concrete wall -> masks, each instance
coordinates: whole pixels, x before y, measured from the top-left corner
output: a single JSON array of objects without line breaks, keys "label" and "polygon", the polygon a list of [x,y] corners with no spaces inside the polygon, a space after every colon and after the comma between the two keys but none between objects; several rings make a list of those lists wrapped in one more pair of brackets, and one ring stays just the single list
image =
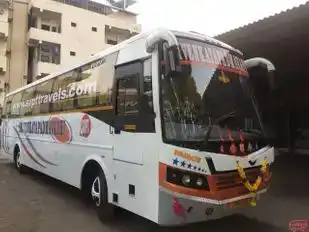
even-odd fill
[{"label": "concrete wall", "polygon": [[9,41],[11,50],[11,58],[9,62],[9,73],[8,77],[9,85],[9,91],[12,91],[26,84],[26,80],[23,76],[27,76],[27,69],[28,49],[27,42],[28,20],[28,0],[15,0],[13,3],[13,21],[11,27],[11,37]]}]

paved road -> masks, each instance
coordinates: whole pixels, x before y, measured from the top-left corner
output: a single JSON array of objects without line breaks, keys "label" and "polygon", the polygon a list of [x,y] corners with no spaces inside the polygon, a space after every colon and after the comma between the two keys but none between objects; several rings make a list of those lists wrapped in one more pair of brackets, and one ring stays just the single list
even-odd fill
[{"label": "paved road", "polygon": [[110,231],[117,232],[155,232],[159,231],[180,232],[203,232],[207,231],[226,232],[281,232],[289,230],[288,225],[290,220],[301,219],[309,220],[309,183],[307,179],[309,171],[304,163],[309,163],[309,158],[299,159],[297,164],[290,166],[291,162],[289,158],[280,159],[277,163],[275,170],[274,181],[270,192],[265,196],[263,201],[259,203],[257,208],[251,208],[246,210],[243,215],[238,215],[216,221],[197,224],[179,228],[159,229],[152,223],[130,213],[124,213],[116,223],[104,224],[98,221],[93,208],[88,207],[81,202],[77,191],[59,182],[37,173],[32,173],[25,175],[21,175],[17,173],[11,164],[0,161],[0,232],[53,232],[57,231],[74,232],[95,232],[102,231],[106,232]]}]

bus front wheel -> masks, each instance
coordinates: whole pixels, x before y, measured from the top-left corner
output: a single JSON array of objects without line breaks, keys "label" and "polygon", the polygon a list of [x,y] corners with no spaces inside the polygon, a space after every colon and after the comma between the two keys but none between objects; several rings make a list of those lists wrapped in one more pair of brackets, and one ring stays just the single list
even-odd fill
[{"label": "bus front wheel", "polygon": [[14,153],[16,154],[14,156],[15,166],[17,169],[21,174],[25,173],[26,169],[25,171],[26,167],[22,164],[21,159],[21,153],[19,149],[20,148],[16,148]]},{"label": "bus front wheel", "polygon": [[112,220],[114,216],[114,207],[113,205],[108,203],[108,195],[107,184],[105,176],[102,170],[100,169],[98,173],[94,179],[93,180],[91,187],[91,197],[95,205],[97,213],[99,218],[102,222],[106,222]]}]

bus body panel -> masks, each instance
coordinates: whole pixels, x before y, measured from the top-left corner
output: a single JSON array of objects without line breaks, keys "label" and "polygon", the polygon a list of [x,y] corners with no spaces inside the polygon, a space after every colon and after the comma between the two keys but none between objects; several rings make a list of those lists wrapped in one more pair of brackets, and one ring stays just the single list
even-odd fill
[{"label": "bus body panel", "polygon": [[[85,66],[89,63],[99,61],[110,54],[118,53],[113,68],[113,73],[120,66],[151,58],[151,71],[152,95],[154,119],[154,131],[148,132],[130,132],[123,129],[116,133],[114,121],[116,117],[116,99],[112,100],[111,104],[97,109],[74,109],[70,112],[51,112],[47,114],[38,116],[4,119],[1,130],[1,148],[12,161],[15,146],[20,148],[22,156],[22,164],[64,182],[77,188],[81,188],[81,176],[87,162],[96,161],[102,168],[106,177],[108,188],[108,201],[113,204],[126,209],[154,222],[165,225],[182,224],[220,218],[237,212],[237,209],[229,209],[227,204],[244,199],[249,199],[252,195],[238,182],[231,188],[222,192],[216,189],[218,180],[231,174],[236,177],[236,164],[238,160],[245,168],[258,170],[265,157],[270,165],[274,162],[273,148],[262,148],[246,157],[238,157],[195,150],[165,144],[162,137],[162,129],[160,101],[160,69],[158,45],[151,54],[146,52],[146,37],[150,33],[145,33],[99,53],[80,64],[49,76],[9,94],[8,98],[44,82],[52,81],[67,72]],[[207,179],[210,189],[206,191],[187,188],[168,183],[166,179],[169,168],[189,172],[193,175],[198,174]],[[54,122],[61,133],[51,132],[49,128],[43,133],[39,128],[42,121],[47,122]],[[115,73],[107,82],[114,82],[111,88],[113,99],[115,97],[117,78]],[[183,36],[199,39],[204,37],[199,35],[185,32]],[[262,185],[257,195],[266,191],[269,185]],[[118,202],[113,201],[114,195],[118,195]],[[229,49],[229,45],[219,45]],[[134,127],[134,123],[125,126]],[[210,167],[209,159],[214,167]],[[104,76],[102,69],[100,75]],[[24,124],[24,128],[19,126]]]},{"label": "bus body panel", "polygon": [[[63,113],[12,119],[8,119],[10,135],[4,132],[3,136],[10,142],[4,143],[9,147],[8,151],[13,154],[15,144],[21,149],[22,157],[22,163],[26,166],[78,188],[81,188],[81,177],[84,166],[87,162],[93,160],[100,164],[105,174],[109,190],[109,202],[156,222],[158,221],[158,167],[158,152],[156,148],[159,146],[160,134],[152,133],[131,133],[123,131],[119,134],[115,134],[112,126],[92,116],[92,112],[67,112]],[[32,123],[32,127],[38,121],[49,121],[55,118],[64,120],[66,127],[66,135],[58,137],[50,134],[20,133],[19,138],[12,125],[18,126],[21,123]],[[145,39],[142,38],[131,44],[135,49],[139,48],[143,45],[142,52],[138,54],[133,52],[131,46],[125,49],[119,51],[116,65],[129,61],[138,59],[146,55],[144,47]],[[153,93],[158,89],[157,55],[154,51],[152,63],[152,81]],[[154,110],[158,116],[158,94],[153,94]],[[85,121],[90,121],[91,127],[91,131],[84,133],[83,128]],[[160,130],[160,118],[156,116],[155,121],[156,131]],[[129,185],[135,186],[135,195],[129,194]],[[118,203],[113,203],[113,193],[118,194]]]},{"label": "bus body panel", "polygon": [[[18,145],[21,150],[22,163],[26,166],[73,186],[79,188],[81,187],[81,176],[84,166],[88,161],[93,160],[97,161],[101,166],[105,174],[109,190],[109,202],[113,204],[113,193],[118,194],[119,202],[114,204],[157,222],[158,202],[158,184],[157,179],[158,165],[154,165],[158,159],[158,153],[157,149],[159,140],[157,134],[143,134],[127,133],[130,142],[120,139],[119,135],[114,135],[107,133],[102,133],[102,131],[109,131],[109,126],[93,117],[89,116],[93,130],[87,139],[79,135],[80,130],[81,120],[87,114],[83,113],[68,113],[55,116],[66,120],[71,130],[72,138],[69,142],[64,144],[57,141],[50,135],[45,138],[41,135],[24,135],[18,132],[13,132],[10,136],[13,146]],[[139,152],[145,157],[143,164],[135,164],[132,162],[120,160],[114,158],[114,144],[125,147],[126,151],[122,155],[129,157]],[[48,120],[49,116],[44,117],[34,117],[30,120],[25,118],[10,120],[9,128],[22,122],[34,122]],[[133,185],[135,189],[135,194],[129,194],[129,185]],[[135,141],[132,143],[132,136]]]}]

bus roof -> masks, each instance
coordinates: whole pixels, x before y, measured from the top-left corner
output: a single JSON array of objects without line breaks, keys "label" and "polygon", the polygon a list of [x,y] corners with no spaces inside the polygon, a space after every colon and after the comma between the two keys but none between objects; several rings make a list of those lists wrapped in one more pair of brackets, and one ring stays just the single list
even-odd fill
[{"label": "bus roof", "polygon": [[[69,67],[64,67],[53,73],[45,77],[35,81],[27,85],[17,89],[7,94],[6,97],[7,97],[24,90],[32,87],[49,80],[57,76],[75,69],[76,68],[96,60],[104,56],[109,54],[120,50],[126,46],[140,39],[145,38],[153,32],[157,30],[157,29],[141,33],[130,38],[118,44],[97,53],[87,59],[83,60],[83,61]],[[181,36],[200,40],[208,42],[236,52],[242,55],[240,51],[234,48],[229,45],[222,42],[211,37],[206,36],[206,35],[195,32],[187,32],[172,30],[168,30],[177,36]]]}]

